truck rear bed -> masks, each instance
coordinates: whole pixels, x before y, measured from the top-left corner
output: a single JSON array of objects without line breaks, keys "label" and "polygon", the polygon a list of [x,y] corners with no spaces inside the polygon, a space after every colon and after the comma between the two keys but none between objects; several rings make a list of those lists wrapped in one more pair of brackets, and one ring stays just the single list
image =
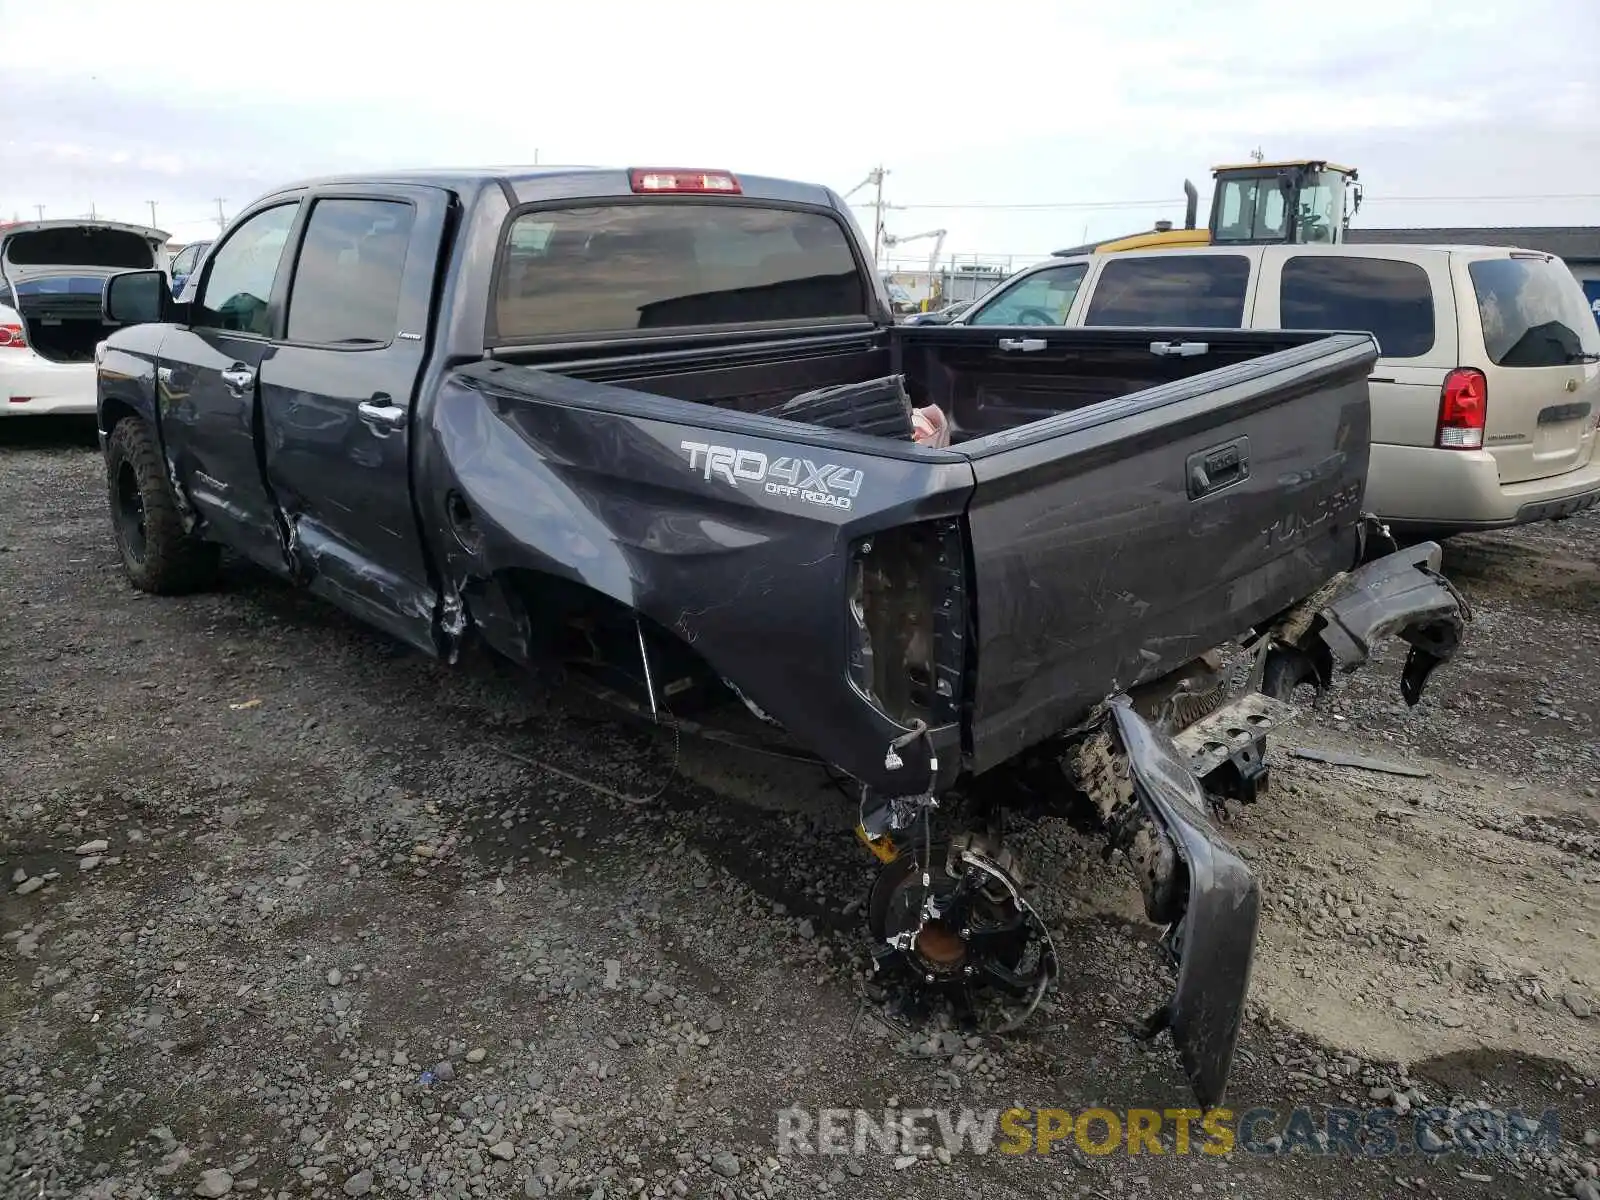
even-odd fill
[{"label": "truck rear bed", "polygon": [[[504,567],[570,573],[670,631],[796,737],[876,788],[926,787],[909,751],[906,770],[885,768],[885,744],[921,719],[953,753],[941,760],[981,772],[1074,722],[1105,695],[1162,674],[1307,596],[1355,559],[1368,444],[1367,376],[1377,351],[1370,337],[1265,331],[1003,330],[905,327],[883,335],[550,363],[535,371],[490,362],[457,369],[444,383],[432,418],[443,450],[436,492],[465,494],[488,533],[478,554],[443,548],[459,581]],[[898,367],[916,402],[944,405],[961,442],[942,451],[751,414],[807,389],[871,378]],[[852,656],[876,624],[850,606],[863,548],[876,542],[871,603],[895,606],[895,622],[927,636],[872,648],[870,678]],[[540,542],[558,510],[591,533],[589,557],[560,562]]]},{"label": "truck rear bed", "polygon": [[1121,335],[1099,342],[1028,333],[1039,349],[1010,352],[972,337],[981,330],[926,328],[931,378],[948,389],[935,393],[969,437],[958,446],[974,468],[974,491],[966,509],[977,635],[970,719],[971,767],[985,770],[1068,725],[1107,695],[1159,677],[1304,598],[1355,560],[1371,433],[1367,384],[1376,349],[1366,337],[1335,336],[1286,347],[1278,337],[1259,344],[1221,332]]}]

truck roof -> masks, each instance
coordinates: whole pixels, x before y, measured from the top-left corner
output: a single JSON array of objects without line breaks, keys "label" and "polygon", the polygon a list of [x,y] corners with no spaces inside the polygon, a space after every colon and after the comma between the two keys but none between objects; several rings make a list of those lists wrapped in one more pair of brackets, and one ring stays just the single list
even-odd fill
[{"label": "truck roof", "polygon": [[[630,170],[714,170],[710,168],[675,168],[646,165],[642,168],[573,165],[499,166],[406,169],[333,175],[304,179],[273,189],[275,193],[314,187],[400,183],[434,186],[457,191],[470,191],[497,185],[519,204],[548,200],[631,195]],[[840,208],[843,204],[827,186],[733,172],[745,198]]]}]

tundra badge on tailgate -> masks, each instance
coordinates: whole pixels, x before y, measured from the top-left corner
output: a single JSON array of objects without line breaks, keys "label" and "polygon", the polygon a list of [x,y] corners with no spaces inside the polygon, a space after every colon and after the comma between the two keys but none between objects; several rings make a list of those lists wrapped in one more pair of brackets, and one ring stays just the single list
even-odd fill
[{"label": "tundra badge on tailgate", "polygon": [[862,470],[831,464],[815,464],[810,460],[786,456],[771,458],[759,451],[687,441],[683,441],[680,448],[688,452],[690,469],[701,469],[707,481],[717,476],[736,488],[742,480],[761,484],[766,494],[799,499],[808,503],[849,510],[859,493],[863,478]]}]

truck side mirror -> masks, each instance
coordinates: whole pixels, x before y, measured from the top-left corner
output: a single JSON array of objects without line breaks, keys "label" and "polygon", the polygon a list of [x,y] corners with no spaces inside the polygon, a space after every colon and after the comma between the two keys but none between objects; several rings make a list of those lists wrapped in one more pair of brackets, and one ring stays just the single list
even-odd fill
[{"label": "truck side mirror", "polygon": [[157,323],[169,320],[174,312],[175,306],[167,275],[159,270],[139,270],[120,273],[108,279],[103,293],[102,314],[107,322],[122,325]]}]

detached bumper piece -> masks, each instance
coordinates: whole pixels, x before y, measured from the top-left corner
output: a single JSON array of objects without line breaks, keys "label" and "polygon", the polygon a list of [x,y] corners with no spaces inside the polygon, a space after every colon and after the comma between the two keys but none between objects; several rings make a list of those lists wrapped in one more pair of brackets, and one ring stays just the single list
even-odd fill
[{"label": "detached bumper piece", "polygon": [[1334,670],[1349,674],[1367,662],[1375,640],[1396,635],[1411,646],[1400,678],[1402,694],[1409,707],[1418,704],[1430,674],[1452,657],[1460,645],[1465,624],[1473,618],[1467,601],[1439,571],[1443,552],[1436,543],[1425,542],[1372,561],[1348,575],[1334,598],[1321,606],[1306,633],[1293,641],[1310,656],[1322,686],[1329,684]]},{"label": "detached bumper piece", "polygon": [[1144,1022],[1144,1037],[1169,1030],[1194,1093],[1203,1106],[1214,1106],[1223,1100],[1243,1019],[1256,943],[1260,903],[1260,888],[1248,865],[1211,824],[1209,803],[1185,753],[1163,732],[1140,717],[1126,695],[1109,700],[1107,728],[1085,744],[1074,765],[1079,786],[1096,802],[1128,851],[1144,892],[1146,912],[1152,921],[1169,926],[1164,943],[1176,966],[1176,987],[1172,998]]}]

